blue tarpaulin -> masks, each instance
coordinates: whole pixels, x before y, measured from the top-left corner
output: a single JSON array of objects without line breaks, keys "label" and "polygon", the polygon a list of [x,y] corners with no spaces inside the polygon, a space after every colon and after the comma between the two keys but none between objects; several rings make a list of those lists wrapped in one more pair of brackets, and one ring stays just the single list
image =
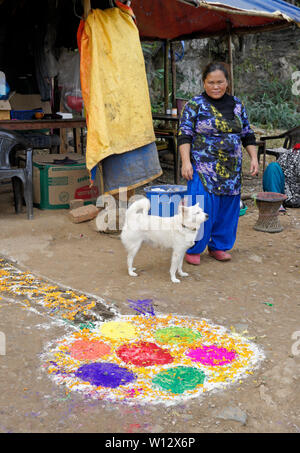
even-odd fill
[{"label": "blue tarpaulin", "polygon": [[277,16],[280,15],[285,16],[287,20],[290,20],[300,24],[300,8],[299,8],[292,4],[281,0],[228,0],[226,1],[213,1],[205,2],[199,1],[199,6],[202,3],[207,3],[212,5],[219,6],[229,7],[250,12],[265,12],[273,14]]}]

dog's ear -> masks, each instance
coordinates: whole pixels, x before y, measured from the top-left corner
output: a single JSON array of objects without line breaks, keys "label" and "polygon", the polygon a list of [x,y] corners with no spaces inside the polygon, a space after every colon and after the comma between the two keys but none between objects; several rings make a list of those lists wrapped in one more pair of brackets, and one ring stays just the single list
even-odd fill
[{"label": "dog's ear", "polygon": [[178,209],[178,215],[179,213],[182,217],[182,219],[185,219],[189,214],[189,207],[184,205],[185,204],[179,204]]},{"label": "dog's ear", "polygon": [[184,199],[180,199],[182,200],[179,202],[178,208],[178,212],[181,212],[183,215],[184,210],[186,207],[186,205]]}]

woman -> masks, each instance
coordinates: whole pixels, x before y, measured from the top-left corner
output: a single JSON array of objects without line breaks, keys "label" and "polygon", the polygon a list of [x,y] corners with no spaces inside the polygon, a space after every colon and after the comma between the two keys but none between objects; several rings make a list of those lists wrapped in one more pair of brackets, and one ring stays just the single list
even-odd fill
[{"label": "woman", "polygon": [[282,153],[276,162],[271,162],[266,169],[263,176],[263,190],[267,192],[275,192],[287,195],[287,197],[279,211],[285,211],[285,207],[298,208],[300,207],[300,144],[296,144],[293,149],[289,149]]},{"label": "woman", "polygon": [[251,159],[250,169],[251,175],[256,175],[258,171],[257,151],[255,145],[255,136],[250,127],[245,108],[239,99],[226,93],[228,85],[228,73],[225,67],[220,63],[210,63],[203,72],[203,77],[204,92],[190,100],[186,105],[181,116],[178,138],[179,149],[182,161],[181,175],[188,180],[188,194],[192,196],[192,204],[199,200],[199,196],[203,196],[204,200],[203,208],[210,218],[205,222],[203,235],[187,252],[185,258],[188,263],[196,265],[200,264],[200,255],[208,245],[209,256],[221,261],[227,261],[231,259],[231,255],[225,251],[232,249],[235,241],[240,209],[241,176],[242,164],[242,145],[245,147]]}]

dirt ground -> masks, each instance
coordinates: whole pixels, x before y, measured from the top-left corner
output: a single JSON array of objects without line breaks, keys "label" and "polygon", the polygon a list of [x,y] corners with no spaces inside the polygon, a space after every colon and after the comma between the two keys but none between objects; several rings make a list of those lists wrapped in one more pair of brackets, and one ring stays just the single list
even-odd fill
[{"label": "dirt ground", "polygon": [[[52,323],[44,307],[25,306],[16,298],[0,291],[0,330],[6,337],[6,355],[0,355],[0,381],[1,385],[0,406],[0,432],[45,432],[150,433],[204,433],[233,432],[242,433],[267,432],[300,433],[300,316],[300,209],[290,209],[279,217],[284,231],[273,234],[253,230],[259,213],[251,199],[247,200],[248,210],[240,219],[237,239],[230,262],[217,262],[204,252],[199,267],[184,264],[184,270],[189,272],[189,277],[182,278],[180,284],[171,283],[169,276],[170,252],[143,246],[136,259],[138,278],[128,277],[126,269],[126,256],[118,235],[97,233],[93,221],[77,224],[70,222],[67,210],[51,211],[34,209],[34,220],[28,221],[25,213],[15,215],[10,185],[0,185],[0,254],[18,268],[82,292],[98,296],[122,315],[134,313],[127,300],[152,299],[156,313],[186,315],[207,319],[237,332],[243,332],[263,349],[266,357],[258,369],[246,379],[225,389],[169,407],[165,405],[143,406],[92,400],[71,392],[66,396],[64,387],[55,385],[41,367],[40,355],[48,343],[66,334],[66,326]],[[245,177],[243,191],[254,194],[259,191],[261,178]],[[158,183],[166,182],[167,169]]]}]

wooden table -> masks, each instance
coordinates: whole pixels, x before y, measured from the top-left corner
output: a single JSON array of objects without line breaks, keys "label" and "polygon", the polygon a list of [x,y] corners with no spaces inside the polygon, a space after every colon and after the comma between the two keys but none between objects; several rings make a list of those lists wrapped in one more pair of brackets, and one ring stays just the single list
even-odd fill
[{"label": "wooden table", "polygon": [[[27,130],[50,129],[73,128],[82,128],[86,127],[86,122],[85,118],[73,118],[71,119],[51,119],[29,120],[0,120],[0,128],[11,130]],[[153,120],[179,121],[179,116],[168,115],[161,113],[153,113],[152,116]]]},{"label": "wooden table", "polygon": [[160,113],[152,113],[152,116],[153,120],[160,120],[169,121],[178,122],[180,117],[177,114],[176,116],[168,114]]},{"label": "wooden table", "polygon": [[[73,118],[71,119],[51,119],[29,120],[0,120],[0,129],[14,130],[18,131],[26,130],[61,129],[66,129],[70,128],[73,129],[74,143],[74,149],[77,150],[78,144],[77,138],[76,129],[81,129],[86,127],[86,118]],[[178,123],[179,119],[178,115],[175,116],[167,114],[161,113],[153,113],[152,116],[153,120],[158,120],[174,122]],[[81,151],[83,155],[83,145],[82,134],[81,136]],[[175,132],[177,128],[177,123],[174,128]],[[161,128],[161,132],[163,132],[165,128]]]},{"label": "wooden table", "polygon": [[[174,175],[174,183],[179,185],[180,175],[180,155],[177,148],[177,135],[179,119],[180,118],[178,115],[174,116],[169,114],[159,113],[153,113],[152,116],[153,120],[160,120],[166,122],[165,127],[155,127],[154,130],[156,138],[165,139],[163,140],[168,140],[169,144],[169,148],[173,155]],[[169,124],[174,123],[176,124]]]},{"label": "wooden table", "polygon": [[[26,130],[61,129],[65,129],[69,128],[73,129],[74,143],[74,148],[77,152],[77,145],[78,147],[76,129],[82,128],[86,127],[86,122],[85,118],[74,118],[72,119],[51,119],[29,120],[0,120],[0,129],[15,130],[23,131]],[[81,135],[81,151],[83,155],[83,141]]]}]

